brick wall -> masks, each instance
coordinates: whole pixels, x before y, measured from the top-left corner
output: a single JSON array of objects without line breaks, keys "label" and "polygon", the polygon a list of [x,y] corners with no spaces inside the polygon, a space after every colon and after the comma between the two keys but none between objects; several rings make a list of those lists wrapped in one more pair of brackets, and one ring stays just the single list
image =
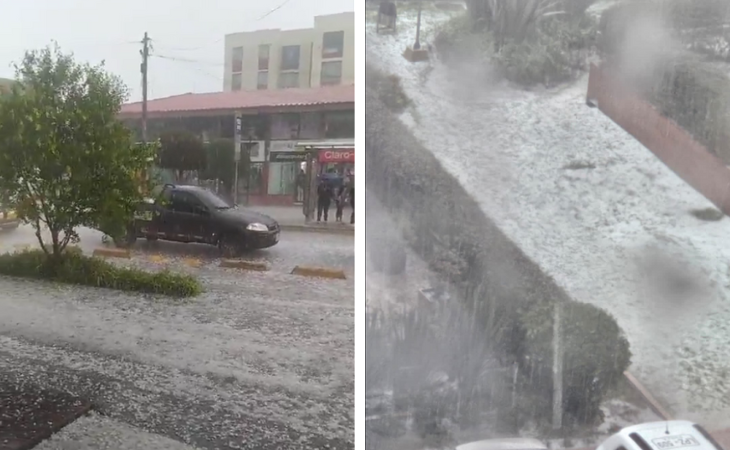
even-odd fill
[{"label": "brick wall", "polygon": [[670,119],[663,116],[650,104],[631,91],[607,68],[591,65],[587,97],[588,101],[597,105],[600,110],[640,142],[686,182],[708,199],[726,214],[730,214],[730,171],[720,159],[710,153],[707,149],[692,138],[690,134]]}]

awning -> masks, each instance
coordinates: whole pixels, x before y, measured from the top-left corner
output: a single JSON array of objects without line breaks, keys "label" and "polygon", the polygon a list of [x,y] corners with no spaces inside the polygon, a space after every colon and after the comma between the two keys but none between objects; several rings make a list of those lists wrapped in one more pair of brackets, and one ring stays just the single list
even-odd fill
[{"label": "awning", "polygon": [[354,150],[355,144],[353,139],[349,139],[347,140],[335,140],[313,141],[307,141],[297,142],[296,147],[303,148],[307,150],[334,149],[350,150]]}]

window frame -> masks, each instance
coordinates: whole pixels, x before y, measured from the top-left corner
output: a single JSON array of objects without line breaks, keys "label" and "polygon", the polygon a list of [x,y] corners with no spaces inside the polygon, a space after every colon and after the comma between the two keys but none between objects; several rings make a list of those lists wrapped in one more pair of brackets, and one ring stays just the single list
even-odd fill
[{"label": "window frame", "polygon": [[[298,88],[300,87],[300,76],[299,72],[287,71],[289,72],[280,72],[278,78],[277,82],[277,86],[279,89]],[[289,76],[297,78],[295,85],[285,85],[282,81],[285,77],[289,77]]]},{"label": "window frame", "polygon": [[[320,74],[320,85],[326,86],[337,85],[342,84],[342,67],[343,65],[341,60],[339,61],[323,61],[321,65]],[[339,75],[337,79],[333,78],[328,78],[329,81],[325,82],[325,66],[330,66],[332,65],[339,65]]]},{"label": "window frame", "polygon": [[[270,66],[271,44],[260,44],[258,47],[258,71],[269,71]],[[266,48],[265,58],[262,57],[262,49]],[[265,67],[262,67],[262,61],[265,61]]]},{"label": "window frame", "polygon": [[[301,45],[297,44],[290,45],[282,45],[281,50],[280,60],[280,64],[279,68],[280,72],[295,71],[299,71],[301,67]],[[296,48],[297,50],[296,54],[297,54],[296,66],[290,66],[285,65],[285,55],[288,53],[284,50],[288,48]]]},{"label": "window frame", "polygon": [[[343,30],[337,31],[329,31],[323,33],[322,42],[322,58],[325,59],[338,58],[342,58],[344,53],[344,46],[345,34]],[[327,48],[326,42],[328,36],[334,36],[332,35],[340,37],[339,48],[333,52],[327,52]]]},{"label": "window frame", "polygon": [[[243,46],[232,47],[231,54],[231,69],[232,73],[239,73],[243,72],[243,65],[244,51]],[[240,59],[237,59],[238,53],[240,53]],[[240,65],[237,69],[237,63],[240,63]]]},{"label": "window frame", "polygon": [[[269,71],[261,70],[257,72],[257,90],[265,90],[269,88]],[[260,78],[263,74],[265,77],[265,84],[262,84]]]},{"label": "window frame", "polygon": [[[242,85],[243,81],[242,77],[242,73],[233,73],[231,76],[231,90],[234,91],[238,91],[242,90]],[[237,88],[234,80],[238,79],[238,83]]]}]

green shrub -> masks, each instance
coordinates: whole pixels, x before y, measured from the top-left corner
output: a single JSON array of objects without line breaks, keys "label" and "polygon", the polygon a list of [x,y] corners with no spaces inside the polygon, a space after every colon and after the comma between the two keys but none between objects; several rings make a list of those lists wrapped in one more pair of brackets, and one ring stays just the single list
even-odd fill
[{"label": "green shrub", "polygon": [[366,77],[368,85],[376,86],[380,99],[389,110],[398,113],[404,112],[411,103],[410,99],[402,88],[400,79],[395,75],[388,75],[381,71],[370,65],[366,65]]},{"label": "green shrub", "polygon": [[135,268],[125,268],[114,265],[102,259],[84,256],[78,248],[72,248],[64,253],[59,261],[51,261],[42,250],[35,250],[4,254],[0,255],[0,274],[19,277],[41,279],[64,283],[165,295],[180,297],[191,297],[202,293],[202,288],[198,280],[191,276],[172,273],[168,271],[156,272],[148,272]]},{"label": "green shrub", "polygon": [[[563,408],[568,420],[574,423],[600,423],[603,417],[599,406],[611,389],[615,388],[630,363],[631,354],[629,344],[614,318],[608,313],[592,305],[578,302],[567,302],[561,308],[561,342],[564,354],[563,369]],[[532,381],[544,392],[551,392],[552,388],[554,303],[549,301],[533,305],[519,317],[520,323],[525,339],[522,347],[524,367],[531,376]]]},{"label": "green shrub", "polygon": [[[440,55],[447,61],[453,58],[466,57],[470,60],[481,61],[486,65],[494,65],[505,79],[524,86],[531,86],[539,84],[552,84],[572,80],[576,72],[584,70],[587,66],[587,56],[589,51],[596,43],[598,25],[596,21],[584,13],[542,18],[530,31],[527,37],[520,39],[504,37],[498,40],[494,30],[488,28],[485,20],[476,21],[469,15],[457,16],[449,21],[439,29],[434,40],[434,44]],[[501,43],[495,47],[495,42]]]},{"label": "green shrub", "polygon": [[575,72],[585,70],[587,62],[587,50],[594,44],[596,35],[596,24],[585,15],[580,17],[552,18],[542,21],[535,38],[520,42],[508,40],[494,58],[503,76],[508,80],[524,86],[530,86],[540,84],[550,85],[571,80]]}]

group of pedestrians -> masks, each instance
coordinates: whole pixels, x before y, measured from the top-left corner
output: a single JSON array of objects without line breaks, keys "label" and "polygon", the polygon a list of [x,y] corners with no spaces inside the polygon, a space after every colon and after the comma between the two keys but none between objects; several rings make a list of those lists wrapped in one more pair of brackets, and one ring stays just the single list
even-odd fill
[{"label": "group of pedestrians", "polygon": [[350,217],[350,224],[354,224],[355,217],[354,208],[355,197],[354,194],[354,184],[350,177],[346,177],[339,186],[334,186],[326,179],[320,179],[317,190],[317,222],[328,221],[329,211],[334,201],[336,210],[335,217],[336,222],[342,222],[343,212],[345,205],[349,203],[352,209]]}]

